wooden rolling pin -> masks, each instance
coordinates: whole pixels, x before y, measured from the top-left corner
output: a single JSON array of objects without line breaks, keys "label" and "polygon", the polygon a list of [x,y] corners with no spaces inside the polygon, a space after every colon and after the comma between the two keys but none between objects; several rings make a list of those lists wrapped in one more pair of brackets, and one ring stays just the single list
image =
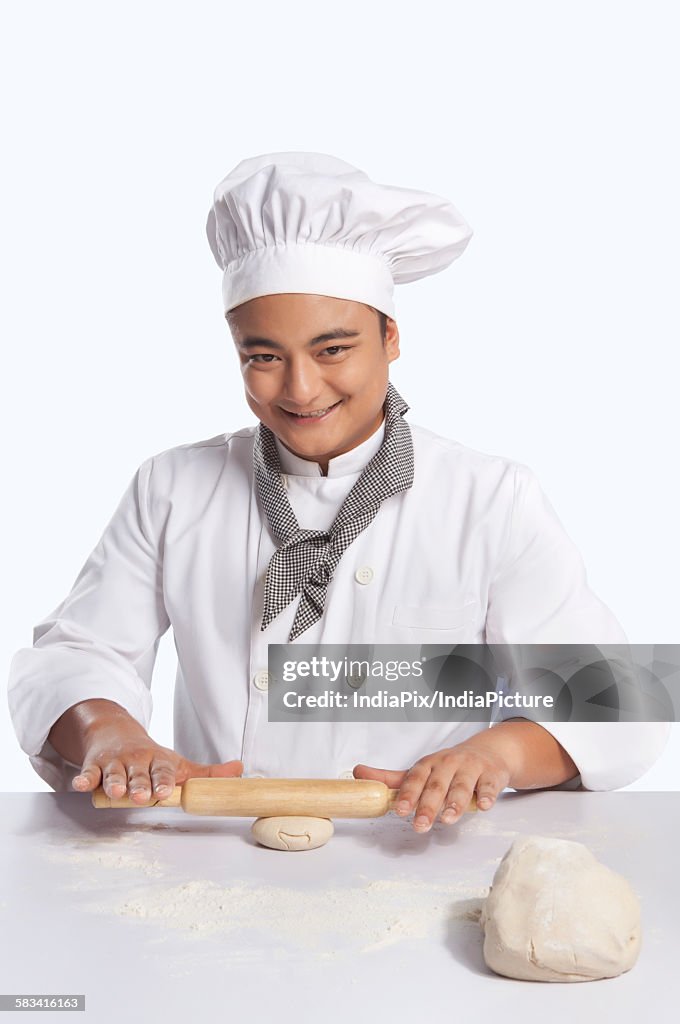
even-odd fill
[{"label": "wooden rolling pin", "polygon": [[[398,793],[397,789],[390,789],[382,782],[370,780],[201,778],[191,778],[181,786],[175,787],[171,796],[163,800],[153,798],[146,804],[135,803],[127,796],[120,799],[110,799],[101,787],[92,793],[92,803],[97,808],[118,808],[179,807],[190,814],[220,816],[251,817],[302,816],[337,818],[366,818],[382,816],[392,809]],[[467,810],[477,810],[474,796]]]}]

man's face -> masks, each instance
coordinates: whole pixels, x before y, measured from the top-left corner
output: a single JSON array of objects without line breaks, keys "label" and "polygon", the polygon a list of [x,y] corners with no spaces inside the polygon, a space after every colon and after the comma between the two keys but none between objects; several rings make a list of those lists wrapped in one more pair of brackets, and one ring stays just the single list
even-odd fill
[{"label": "man's face", "polygon": [[325,474],[329,459],[348,451],[367,439],[381,424],[388,381],[388,364],[399,356],[399,336],[395,321],[388,318],[386,340],[382,339],[378,315],[373,309],[359,302],[318,295],[291,293],[258,297],[240,305],[229,313],[229,324],[241,364],[247,401],[254,414],[297,456],[320,463]]}]

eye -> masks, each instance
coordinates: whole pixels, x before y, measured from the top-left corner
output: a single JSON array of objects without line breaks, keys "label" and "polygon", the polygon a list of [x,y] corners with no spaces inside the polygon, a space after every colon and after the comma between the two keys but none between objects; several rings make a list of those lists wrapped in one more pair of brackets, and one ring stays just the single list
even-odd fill
[{"label": "eye", "polygon": [[261,362],[268,363],[278,358],[274,355],[270,353],[260,353],[251,355],[248,360],[250,362]]},{"label": "eye", "polygon": [[346,346],[334,345],[336,346],[331,346],[324,349],[323,353],[333,356],[348,350],[350,346]]}]

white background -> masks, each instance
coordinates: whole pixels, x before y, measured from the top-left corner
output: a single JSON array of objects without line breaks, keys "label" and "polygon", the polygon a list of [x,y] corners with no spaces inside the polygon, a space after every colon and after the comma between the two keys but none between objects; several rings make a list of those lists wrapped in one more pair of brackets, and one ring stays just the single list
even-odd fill
[{"label": "white background", "polygon": [[[532,467],[586,561],[593,590],[615,611],[633,643],[678,643],[678,288],[680,220],[677,98],[680,93],[677,6],[671,2],[399,2],[285,3],[18,2],[2,4],[0,70],[4,102],[1,204],[3,492],[2,515],[2,661],[32,642],[31,629],[66,595],[139,463],[156,451],[251,424],[221,307],[220,275],[203,230],[214,186],[241,158],[289,148],[328,152],[357,165],[378,181],[438,192],[453,201],[476,232],[464,256],[440,276],[396,290],[403,356],[393,367],[393,381],[412,406],[409,419],[476,448],[512,457]],[[1,790],[45,789],[17,745],[5,705],[0,708]],[[155,675],[153,736],[170,744],[174,653],[170,634],[163,641]],[[633,788],[678,789],[680,735],[676,732],[657,765]]]}]

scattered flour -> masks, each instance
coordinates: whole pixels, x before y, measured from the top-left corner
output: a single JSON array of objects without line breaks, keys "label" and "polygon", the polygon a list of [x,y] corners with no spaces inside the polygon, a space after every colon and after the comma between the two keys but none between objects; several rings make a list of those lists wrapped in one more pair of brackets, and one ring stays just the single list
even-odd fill
[{"label": "scattered flour", "polygon": [[249,932],[248,947],[253,948],[253,932],[261,933],[269,946],[274,939],[321,952],[329,946],[350,949],[354,952],[370,952],[407,939],[421,938],[433,933],[444,933],[452,919],[477,920],[488,888],[457,884],[435,884],[405,878],[340,888],[305,889],[239,882],[226,886],[204,880],[195,880],[168,887],[159,885],[137,888],[127,899],[87,904],[87,910],[141,920],[195,939],[221,934]]},{"label": "scattered flour", "polygon": [[516,838],[520,833],[516,830],[510,830],[500,829],[494,820],[481,817],[481,813],[470,817],[470,821],[463,820],[458,826],[458,831],[465,834],[470,833],[485,836]]},{"label": "scattered flour", "polygon": [[[43,855],[52,862],[68,864],[83,868],[100,868],[127,871],[153,877],[160,877],[164,873],[162,864],[158,859],[145,856],[143,850],[137,849],[141,839],[134,833],[123,833],[117,836],[105,839],[84,837],[76,839],[70,837],[66,840],[52,837],[50,841],[50,847],[43,849]],[[82,888],[86,881],[82,877],[77,880],[76,888]]]},{"label": "scattered flour", "polygon": [[[148,928],[149,946],[180,940],[198,941],[222,936],[227,941],[210,946],[230,961],[251,962],[272,954],[285,957],[294,949],[321,959],[332,959],[345,954],[371,953],[404,941],[435,935],[445,938],[452,922],[477,922],[488,887],[467,882],[424,881],[405,876],[383,880],[370,880],[360,874],[343,886],[301,888],[235,880],[226,885],[202,878],[178,882],[176,872],[156,857],[143,853],[150,850],[149,837],[134,832],[96,838],[51,837],[50,846],[42,848],[43,857],[71,868],[61,887],[80,893],[83,909],[91,913],[122,918]],[[488,867],[480,863],[480,879],[489,877]]]}]

